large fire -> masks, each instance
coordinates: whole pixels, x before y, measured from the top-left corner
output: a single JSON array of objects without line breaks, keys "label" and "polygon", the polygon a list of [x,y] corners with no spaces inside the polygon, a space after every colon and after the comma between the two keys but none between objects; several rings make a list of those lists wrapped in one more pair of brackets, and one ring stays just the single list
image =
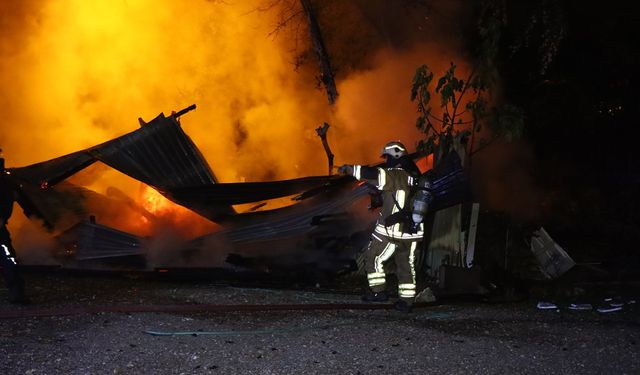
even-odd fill
[{"label": "large fire", "polygon": [[[416,67],[426,62],[435,70],[444,70],[455,57],[454,47],[448,52],[432,40],[407,50],[379,50],[365,68],[337,78],[339,99],[335,107],[330,106],[323,91],[315,87],[316,64],[308,64],[298,71],[294,68],[291,41],[308,38],[308,34],[288,35],[306,27],[302,17],[299,25],[284,29],[274,37],[278,15],[260,0],[234,1],[179,1],[45,0],[0,3],[0,75],[3,84],[0,90],[0,107],[4,109],[0,141],[9,167],[23,166],[89,147],[135,129],[138,116],[148,121],[160,112],[168,113],[196,102],[198,109],[183,117],[182,126],[202,151],[220,181],[226,182],[271,180],[326,174],[326,157],[314,129],[327,120],[332,126],[328,137],[338,165],[347,162],[376,163],[380,146],[391,139],[398,139],[413,146],[420,135],[413,125],[416,116],[415,105],[409,101],[409,89]],[[150,188],[138,196],[139,184],[120,173],[106,172],[109,177],[96,180],[90,187],[101,194],[114,185],[155,215],[176,217],[187,215],[187,211],[169,202]]]}]

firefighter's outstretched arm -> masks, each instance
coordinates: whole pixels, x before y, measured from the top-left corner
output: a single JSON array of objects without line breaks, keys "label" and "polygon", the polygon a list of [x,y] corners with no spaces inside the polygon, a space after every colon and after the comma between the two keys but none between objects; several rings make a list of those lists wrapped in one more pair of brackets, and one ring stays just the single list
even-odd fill
[{"label": "firefighter's outstretched arm", "polygon": [[382,169],[378,168],[358,165],[350,165],[346,164],[341,166],[337,168],[338,173],[345,175],[350,175],[354,177],[358,180],[369,180],[378,181],[381,171],[384,173]]}]

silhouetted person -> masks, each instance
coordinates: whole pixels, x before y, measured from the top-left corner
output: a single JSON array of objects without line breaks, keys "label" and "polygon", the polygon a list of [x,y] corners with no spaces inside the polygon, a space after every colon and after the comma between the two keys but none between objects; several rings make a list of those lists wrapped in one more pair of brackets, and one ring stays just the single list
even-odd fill
[{"label": "silhouetted person", "polygon": [[17,200],[18,190],[5,169],[4,158],[0,157],[0,265],[2,268],[2,274],[9,292],[9,302],[14,303],[24,303],[28,302],[24,291],[24,282],[18,271],[15,251],[13,247],[7,225],[8,221],[12,214],[14,202]]}]

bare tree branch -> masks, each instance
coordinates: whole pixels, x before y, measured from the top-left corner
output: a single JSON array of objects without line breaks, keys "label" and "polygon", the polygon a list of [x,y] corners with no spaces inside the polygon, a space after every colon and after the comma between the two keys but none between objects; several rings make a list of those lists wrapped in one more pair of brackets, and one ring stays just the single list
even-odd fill
[{"label": "bare tree branch", "polygon": [[316,134],[320,137],[325,151],[328,159],[328,175],[332,175],[334,156],[334,154],[332,153],[327,140],[327,133],[330,126],[327,122],[324,122],[323,126],[316,128]]},{"label": "bare tree branch", "polygon": [[326,90],[328,99],[330,104],[334,104],[338,96],[339,95],[335,84],[334,75],[331,67],[330,60],[323,41],[322,36],[313,7],[310,0],[299,0],[307,18],[310,33],[314,49],[318,58],[321,74],[320,79],[324,85]]}]

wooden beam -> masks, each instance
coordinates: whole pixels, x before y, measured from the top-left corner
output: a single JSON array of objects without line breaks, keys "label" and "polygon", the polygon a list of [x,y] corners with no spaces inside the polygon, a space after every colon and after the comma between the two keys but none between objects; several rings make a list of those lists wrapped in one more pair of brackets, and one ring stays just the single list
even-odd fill
[{"label": "wooden beam", "polygon": [[332,174],[334,155],[331,151],[326,137],[328,129],[330,125],[328,123],[324,122],[323,126],[316,128],[317,135],[321,138],[322,143],[328,159],[328,174],[330,175]]}]

